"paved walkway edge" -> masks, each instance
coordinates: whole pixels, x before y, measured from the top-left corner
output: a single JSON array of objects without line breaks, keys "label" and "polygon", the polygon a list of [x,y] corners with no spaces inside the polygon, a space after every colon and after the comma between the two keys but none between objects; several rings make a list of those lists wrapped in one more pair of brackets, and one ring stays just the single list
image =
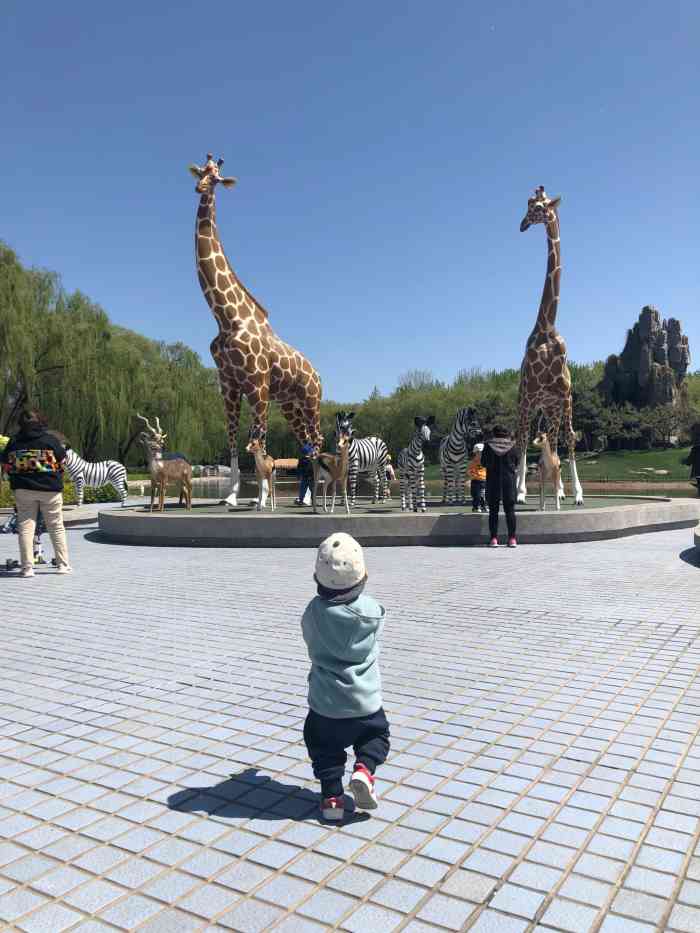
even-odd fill
[{"label": "paved walkway edge", "polygon": [[[275,515],[271,513],[257,514],[217,514],[199,515],[182,511],[154,514],[132,509],[100,512],[98,516],[100,535],[104,540],[122,544],[223,547],[316,547],[321,539],[337,530],[346,530],[366,546],[454,546],[484,545],[488,534],[487,515],[429,513],[423,514],[356,515],[334,514]],[[696,527],[700,516],[700,505],[697,500],[638,501],[629,505],[577,511],[519,513],[518,518],[518,540],[523,543],[555,543],[603,540],[653,532]]]}]

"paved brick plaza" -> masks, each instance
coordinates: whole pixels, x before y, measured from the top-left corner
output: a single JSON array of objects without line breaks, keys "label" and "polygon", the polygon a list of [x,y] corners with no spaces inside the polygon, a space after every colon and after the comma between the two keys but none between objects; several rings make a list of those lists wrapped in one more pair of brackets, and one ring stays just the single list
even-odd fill
[{"label": "paved brick plaza", "polygon": [[[371,589],[389,608],[382,655],[385,704],[392,726],[393,752],[380,774],[381,809],[341,828],[321,826],[315,815],[315,791],[301,738],[307,664],[299,627],[300,610],[312,593],[313,551],[187,550],[111,546],[84,539],[85,531],[68,532],[76,571],[73,577],[0,578],[0,928],[27,931],[179,930],[314,931],[332,928],[359,932],[459,930],[501,933],[554,930],[629,933],[700,930],[700,570],[688,555],[693,535],[687,530],[598,543],[501,549],[377,549],[367,552]],[[0,560],[16,554],[16,538],[1,537]]]}]

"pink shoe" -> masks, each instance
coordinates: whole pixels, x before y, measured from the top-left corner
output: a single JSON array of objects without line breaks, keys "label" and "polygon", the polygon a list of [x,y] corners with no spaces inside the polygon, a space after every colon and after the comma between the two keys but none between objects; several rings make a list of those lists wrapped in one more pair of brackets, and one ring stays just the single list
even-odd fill
[{"label": "pink shoe", "polygon": [[342,796],[322,799],[320,806],[322,818],[329,821],[339,822],[344,819],[344,801]]},{"label": "pink shoe", "polygon": [[354,796],[356,805],[358,809],[367,810],[377,809],[378,805],[376,794],[374,789],[375,779],[364,764],[358,762],[355,766],[350,783],[350,788]]},{"label": "pink shoe", "polygon": [[498,541],[496,537],[495,537],[490,540],[490,541],[488,546],[491,548],[495,548],[499,547]]},{"label": "pink shoe", "polygon": [[517,546],[517,541],[515,537],[512,537],[508,539],[507,547],[512,548],[516,548]]}]

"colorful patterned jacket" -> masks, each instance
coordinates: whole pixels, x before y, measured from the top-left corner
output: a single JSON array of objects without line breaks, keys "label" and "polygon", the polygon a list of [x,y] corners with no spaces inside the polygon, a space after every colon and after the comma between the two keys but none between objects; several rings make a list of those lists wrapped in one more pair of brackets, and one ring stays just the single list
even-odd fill
[{"label": "colorful patterned jacket", "polygon": [[0,462],[3,466],[3,470],[9,475],[10,485],[13,490],[22,489],[45,492],[63,492],[63,474],[62,465],[67,453],[56,437],[43,428],[38,427],[27,429],[12,438],[0,455]]}]

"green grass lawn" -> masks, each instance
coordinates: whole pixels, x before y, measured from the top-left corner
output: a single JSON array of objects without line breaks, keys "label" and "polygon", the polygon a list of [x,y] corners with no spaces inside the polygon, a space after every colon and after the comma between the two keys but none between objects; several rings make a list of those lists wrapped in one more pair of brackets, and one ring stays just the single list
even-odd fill
[{"label": "green grass lawn", "polygon": [[[687,481],[689,477],[689,468],[680,462],[688,456],[689,448],[671,448],[646,451],[608,451],[596,457],[576,460],[581,481],[640,482],[646,481],[656,483]],[[429,464],[426,468],[426,479],[435,480],[441,478],[438,464]],[[666,475],[655,474],[652,470],[668,470]],[[535,456],[528,456],[529,461],[535,461]]]},{"label": "green grass lawn", "polygon": [[[578,469],[581,480],[607,482],[642,482],[646,481],[656,483],[686,481],[689,477],[688,467],[680,462],[688,456],[689,448],[672,448],[647,451],[608,451],[594,458],[577,460]],[[439,464],[426,464],[426,480],[433,481],[441,479]],[[130,481],[150,481],[150,473],[129,471],[128,477]],[[666,475],[655,474],[652,470],[668,470]],[[534,461],[534,456],[530,455],[528,459]]]}]

